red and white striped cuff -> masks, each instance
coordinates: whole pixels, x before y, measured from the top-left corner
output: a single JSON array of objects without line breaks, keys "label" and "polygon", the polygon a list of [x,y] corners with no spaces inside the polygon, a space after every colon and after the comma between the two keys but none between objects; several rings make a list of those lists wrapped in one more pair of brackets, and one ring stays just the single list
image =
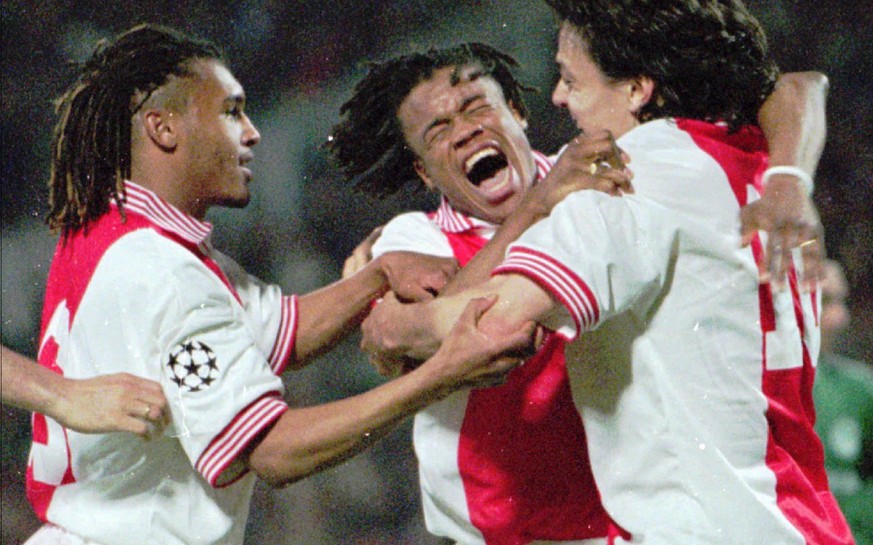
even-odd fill
[{"label": "red and white striped cuff", "polygon": [[280,324],[275,343],[272,351],[269,357],[269,363],[273,371],[277,376],[283,373],[288,364],[295,345],[298,325],[299,321],[298,304],[298,298],[295,294],[291,296],[283,296],[281,300],[281,315]]},{"label": "red and white striped cuff", "polygon": [[580,333],[593,328],[598,322],[600,315],[599,305],[591,289],[581,278],[563,264],[546,254],[526,247],[514,246],[502,264],[495,269],[492,274],[520,274],[532,280],[559,300],[567,309],[574,322],[576,332],[573,339]]},{"label": "red and white striped cuff", "polygon": [[228,486],[246,474],[248,469],[238,458],[240,453],[248,446],[249,442],[266,428],[274,423],[289,408],[277,392],[271,392],[257,399],[237,415],[210,444],[200,457],[195,467],[214,488]]}]

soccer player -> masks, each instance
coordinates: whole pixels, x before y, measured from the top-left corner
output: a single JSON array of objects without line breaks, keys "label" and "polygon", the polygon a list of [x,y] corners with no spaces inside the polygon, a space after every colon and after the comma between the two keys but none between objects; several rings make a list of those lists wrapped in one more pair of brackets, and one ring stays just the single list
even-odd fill
[{"label": "soccer player", "polygon": [[2,345],[0,357],[2,364],[2,402],[48,416],[66,428],[83,433],[99,433],[124,431],[147,437],[157,433],[168,420],[167,402],[158,383],[125,373],[121,373],[80,380],[70,380],[37,364],[28,358]]},{"label": "soccer player", "polygon": [[[513,59],[482,44],[465,44],[457,47],[401,56],[375,66],[356,87],[353,97],[343,106],[344,119],[333,131],[329,146],[351,179],[375,194],[391,193],[415,177],[443,195],[438,211],[428,214],[417,212],[400,215],[382,228],[372,251],[376,256],[395,251],[420,252],[455,259],[465,267],[488,241],[507,217],[511,222],[544,214],[556,198],[543,191],[560,171],[550,171],[553,159],[531,150],[524,132],[527,124],[522,85],[512,76]],[[414,443],[419,463],[425,518],[430,531],[462,543],[525,543],[531,540],[566,542],[621,534],[601,506],[590,472],[581,420],[573,405],[564,362],[564,340],[558,335],[550,335],[539,355],[511,373],[506,384],[497,388],[458,393],[420,412],[415,418]],[[570,188],[595,187],[600,181],[587,174],[588,163],[609,151],[609,139],[600,137],[572,142],[562,161],[576,153],[585,159],[584,176],[575,176]],[[626,179],[609,170],[604,191],[616,187],[629,191]],[[773,97],[778,102],[807,96],[795,93]],[[372,127],[381,127],[377,138],[360,138]],[[570,189],[558,184],[556,193],[560,196]],[[778,141],[785,136],[770,126]]]},{"label": "soccer player", "polygon": [[530,343],[531,324],[498,342],[477,330],[477,320],[494,299],[481,299],[471,304],[447,346],[415,371],[361,395],[319,406],[290,409],[282,398],[281,372],[302,365],[355,325],[372,300],[386,289],[390,269],[400,263],[389,257],[376,260],[352,278],[300,297],[283,295],[278,287],[262,283],[212,247],[205,215],[210,206],[244,206],[249,199],[250,163],[260,135],[246,114],[244,89],[224,64],[216,48],[161,27],[137,26],[98,48],[59,103],[60,118],[54,135],[50,224],[62,233],[48,278],[38,360],[44,366],[76,380],[121,370],[159,382],[169,403],[171,422],[163,435],[148,443],[126,434],[82,435],[41,414],[34,414],[32,449],[27,472],[28,497],[45,524],[27,543],[35,544],[241,543],[256,475],[273,486],[282,486],[333,465],[366,448],[402,418],[462,387],[494,384],[518,360],[493,356]]},{"label": "soccer player", "polygon": [[[635,193],[618,198],[588,191],[571,194],[515,244],[492,280],[475,290],[414,305],[399,305],[386,298],[364,323],[365,346],[382,357],[422,355],[433,349],[427,332],[436,334],[454,319],[454,308],[475,293],[497,293],[501,300],[482,320],[495,330],[532,318],[573,342],[565,348],[572,395],[584,422],[593,474],[607,512],[634,542],[659,543],[850,543],[851,537],[824,479],[820,445],[811,424],[811,388],[818,337],[813,293],[800,290],[792,263],[784,291],[758,282],[764,246],[756,234],[745,249],[739,245],[739,211],[781,170],[768,170],[765,141],[754,124],[760,107],[775,83],[775,67],[768,61],[762,32],[740,3],[676,2],[550,2],[562,20],[557,59],[562,74],[552,99],[569,111],[585,134],[608,128],[632,159]],[[811,172],[792,169],[790,185]]]}]

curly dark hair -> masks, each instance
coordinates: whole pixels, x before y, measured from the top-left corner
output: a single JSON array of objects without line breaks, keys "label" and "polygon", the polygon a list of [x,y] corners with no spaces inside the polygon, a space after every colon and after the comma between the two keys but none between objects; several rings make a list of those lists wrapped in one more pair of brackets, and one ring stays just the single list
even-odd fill
[{"label": "curly dark hair", "polygon": [[746,124],[756,124],[758,110],[774,87],[779,70],[769,56],[765,35],[759,23],[739,0],[545,0],[563,22],[569,23],[588,45],[590,54],[605,75],[615,80],[646,75],[655,81],[655,90],[652,99],[640,112],[641,121],[665,117],[681,117],[710,121],[724,121],[733,129]]},{"label": "curly dark hair", "polygon": [[123,181],[131,176],[131,137],[132,117],[156,90],[165,84],[170,76],[187,77],[192,75],[191,62],[201,59],[223,60],[220,51],[213,44],[187,37],[171,29],[154,25],[139,25],[123,33],[110,42],[100,41],[90,59],[80,66],[78,78],[55,103],[59,118],[53,134],[48,224],[66,236],[81,228],[85,228],[108,210],[112,198],[121,206],[124,198]]},{"label": "curly dark hair", "polygon": [[325,144],[346,176],[358,190],[370,192],[381,197],[397,192],[409,181],[418,179],[413,166],[415,155],[406,142],[396,113],[411,91],[419,84],[430,79],[437,70],[448,67],[456,67],[452,84],[457,83],[461,69],[472,64],[481,66],[483,75],[493,78],[501,87],[506,100],[516,108],[522,116],[527,117],[527,109],[522,97],[522,92],[534,90],[518,81],[511,70],[519,65],[514,58],[482,43],[467,43],[444,49],[432,48],[426,51],[400,56],[381,63],[371,64],[368,74],[356,85],[352,96],[340,109],[341,120],[334,128],[331,136]]}]

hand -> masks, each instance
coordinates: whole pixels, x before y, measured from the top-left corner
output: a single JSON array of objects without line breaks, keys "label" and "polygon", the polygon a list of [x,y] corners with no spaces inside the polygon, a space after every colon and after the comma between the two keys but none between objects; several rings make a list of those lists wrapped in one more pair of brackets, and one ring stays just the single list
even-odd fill
[{"label": "hand", "polygon": [[548,215],[553,207],[571,193],[583,189],[593,189],[617,196],[634,191],[631,184],[632,174],[624,165],[630,161],[629,156],[618,148],[611,134],[607,131],[601,131],[589,136],[579,135],[569,143],[545,179],[526,192],[524,205],[538,208],[542,216]]},{"label": "hand", "polygon": [[463,312],[436,354],[422,365],[437,368],[447,376],[450,384],[468,387],[485,387],[503,383],[507,373],[532,352],[536,327],[534,323],[528,322],[511,332],[502,334],[488,334],[479,328],[479,320],[497,301],[497,295],[491,295],[487,297],[473,299],[468,303]]},{"label": "hand", "polygon": [[129,432],[148,438],[159,435],[169,422],[168,406],[162,390],[158,383],[125,373],[120,373],[88,379],[68,379],[68,387],[63,395],[56,398],[51,416],[65,427],[84,433],[101,433],[121,431]]},{"label": "hand", "polygon": [[801,281],[808,285],[822,275],[825,255],[823,228],[816,208],[801,182],[791,175],[778,174],[771,176],[761,198],[743,208],[740,213],[742,246],[749,245],[758,230],[767,231],[768,238],[760,273],[760,282],[772,281],[777,287],[784,284],[787,272],[792,264],[792,249],[799,247],[803,263]]},{"label": "hand", "polygon": [[452,258],[444,258],[410,252],[395,251],[380,255],[381,269],[386,277],[391,290],[400,301],[411,302],[426,301],[434,298],[451,278],[456,274],[459,268],[456,260]]},{"label": "hand", "polygon": [[[393,292],[388,292],[371,310],[361,326],[362,337],[361,344],[361,349],[370,356],[371,362],[379,373],[388,376],[396,376],[402,372],[410,346],[405,339],[419,336],[416,331],[411,328],[406,338],[399,338],[397,324],[408,326],[417,324],[419,322],[410,322],[410,311],[411,305],[400,303]],[[435,340],[428,350],[428,354],[433,354],[439,347],[439,342]]]},{"label": "hand", "polygon": [[346,279],[365,267],[372,259],[372,248],[382,232],[382,225],[372,231],[364,240],[355,247],[351,255],[345,260],[342,272],[342,278]]}]

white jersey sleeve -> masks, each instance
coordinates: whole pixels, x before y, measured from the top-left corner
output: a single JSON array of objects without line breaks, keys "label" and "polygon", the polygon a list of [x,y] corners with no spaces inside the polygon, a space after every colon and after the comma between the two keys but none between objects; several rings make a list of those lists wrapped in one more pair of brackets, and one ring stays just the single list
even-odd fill
[{"label": "white jersey sleeve", "polygon": [[248,315],[257,323],[261,324],[260,329],[254,332],[258,346],[265,356],[276,374],[280,375],[287,365],[292,354],[296,337],[298,321],[297,303],[298,299],[296,295],[283,295],[279,286],[266,283],[248,273],[232,259],[217,251],[213,251],[209,254],[219,265],[236,291]]},{"label": "white jersey sleeve", "polygon": [[[148,319],[137,322],[150,324],[151,331],[141,331],[150,341],[156,361],[152,364],[160,369],[158,377],[170,405],[172,424],[167,433],[177,438],[191,463],[212,486],[222,486],[234,481],[247,471],[238,458],[249,442],[288,409],[281,397],[283,386],[268,364],[258,342],[261,324],[251,318],[221,277],[190,252],[173,242],[149,232],[138,232],[127,236],[107,251],[92,281],[106,286],[121,285],[141,287],[117,295],[121,314],[149,314]],[[141,265],[158,262],[166,264],[161,270]]]},{"label": "white jersey sleeve", "polygon": [[453,258],[454,254],[446,236],[434,222],[424,212],[410,212],[396,216],[384,226],[381,234],[374,246],[372,252],[374,258],[386,253],[394,251],[403,251],[420,253],[440,257]]},{"label": "white jersey sleeve", "polygon": [[613,197],[594,191],[583,191],[572,194],[555,207],[547,221],[539,222],[524,233],[516,243],[510,245],[507,258],[494,273],[522,273],[538,283],[560,300],[566,312],[557,314],[546,326],[573,340],[581,332],[595,328],[604,320],[628,310],[647,307],[636,303],[658,293],[664,283],[673,250],[675,233],[664,220],[666,210],[645,198],[633,196]]}]

